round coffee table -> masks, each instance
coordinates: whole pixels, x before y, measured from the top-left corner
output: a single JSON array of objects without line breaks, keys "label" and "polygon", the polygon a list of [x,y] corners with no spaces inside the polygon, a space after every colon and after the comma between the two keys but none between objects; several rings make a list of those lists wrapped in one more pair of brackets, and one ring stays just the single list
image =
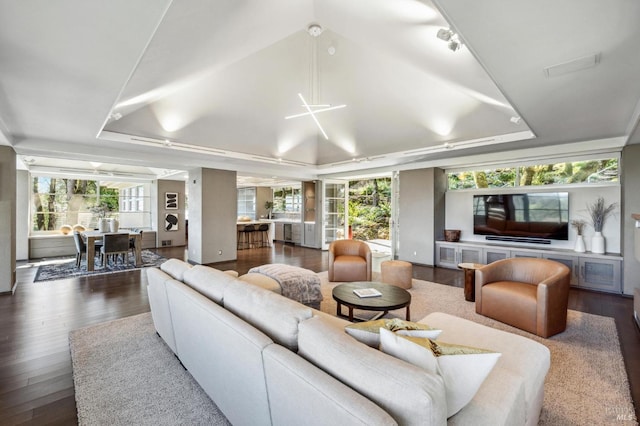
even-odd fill
[{"label": "round coffee table", "polygon": [[[388,313],[389,311],[406,307],[406,320],[410,321],[410,312],[411,294],[405,290],[396,286],[391,285],[378,282],[352,282],[338,285],[334,288],[332,294],[333,298],[337,303],[337,316],[346,318],[350,321],[358,320],[362,321],[362,319],[354,318],[353,311],[355,309],[374,311],[379,311],[381,312],[369,320],[377,319]],[[371,288],[378,290],[383,295],[374,297],[359,297],[353,291],[356,289],[366,289]],[[342,315],[342,304],[348,308],[348,315]]]}]

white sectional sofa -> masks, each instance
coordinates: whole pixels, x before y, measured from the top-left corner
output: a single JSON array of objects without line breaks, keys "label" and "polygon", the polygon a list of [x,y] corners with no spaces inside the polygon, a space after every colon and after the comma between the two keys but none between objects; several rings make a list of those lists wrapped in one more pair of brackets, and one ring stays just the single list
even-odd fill
[{"label": "white sectional sofa", "polygon": [[443,330],[438,340],[492,349],[503,354],[471,402],[448,420],[444,385],[441,378],[359,342],[343,331],[347,322],[303,305],[219,270],[200,265],[193,266],[172,258],[159,268],[148,268],[148,292],[154,324],[158,333],[233,425],[325,425],[329,424],[352,425],[526,425],[537,424],[542,404],[543,387],[550,360],[548,348],[534,341],[442,313],[431,314],[420,321]]}]

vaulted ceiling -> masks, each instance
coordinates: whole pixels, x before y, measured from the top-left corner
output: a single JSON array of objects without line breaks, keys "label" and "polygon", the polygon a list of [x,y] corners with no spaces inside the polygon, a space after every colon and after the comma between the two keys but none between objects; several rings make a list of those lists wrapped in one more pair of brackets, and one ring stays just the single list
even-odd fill
[{"label": "vaulted ceiling", "polygon": [[[236,0],[44,1],[0,2],[0,143],[12,145],[18,154],[61,165],[66,160],[101,162],[146,168],[158,177],[170,170],[209,167],[233,169],[245,174],[310,178],[350,170],[383,169],[435,161],[447,166],[456,158],[483,155],[496,160],[505,150],[570,153],[585,149],[616,150],[628,143],[640,142],[637,128],[640,94],[640,25],[640,4],[630,0],[583,0],[523,2],[443,0]],[[442,28],[456,32],[464,47],[454,52],[436,35]],[[341,105],[338,109],[308,113]]]}]

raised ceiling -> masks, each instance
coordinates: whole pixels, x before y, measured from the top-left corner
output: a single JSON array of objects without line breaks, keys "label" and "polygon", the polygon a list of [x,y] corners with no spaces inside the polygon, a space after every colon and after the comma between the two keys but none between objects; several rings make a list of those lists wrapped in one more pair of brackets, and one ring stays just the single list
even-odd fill
[{"label": "raised ceiling", "polygon": [[[640,58],[633,49],[640,43],[640,4],[628,0],[519,2],[444,0],[429,1],[407,0],[289,0],[79,1],[40,2],[24,0],[0,3],[0,48],[3,70],[0,74],[0,143],[10,144],[20,155],[122,164],[166,170],[214,167],[234,169],[244,174],[312,178],[344,171],[391,167],[433,160],[447,166],[455,157],[494,154],[508,150],[533,149],[562,152],[573,142],[592,141],[590,147],[615,150],[640,138],[636,132],[640,94]],[[316,114],[329,139],[323,137],[311,115],[287,120],[283,117],[305,112],[299,94],[312,104],[348,105],[344,108]],[[438,29],[452,27],[465,44],[454,53],[436,35]],[[577,60],[593,58],[593,65],[577,71]],[[324,30],[317,38],[306,31],[312,23]]]}]

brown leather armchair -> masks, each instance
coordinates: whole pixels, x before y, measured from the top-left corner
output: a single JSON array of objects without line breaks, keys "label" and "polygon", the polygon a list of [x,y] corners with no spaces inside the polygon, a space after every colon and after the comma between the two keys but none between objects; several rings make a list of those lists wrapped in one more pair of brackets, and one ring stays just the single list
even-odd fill
[{"label": "brown leather armchair", "polygon": [[354,240],[337,240],[332,242],[329,248],[329,266],[328,277],[330,282],[371,281],[372,271],[372,255],[369,247],[365,242]]},{"label": "brown leather armchair", "polygon": [[476,270],[476,312],[480,314],[546,338],[566,330],[568,300],[570,280],[570,269],[561,263],[545,259],[529,258],[511,258],[494,262]]}]

